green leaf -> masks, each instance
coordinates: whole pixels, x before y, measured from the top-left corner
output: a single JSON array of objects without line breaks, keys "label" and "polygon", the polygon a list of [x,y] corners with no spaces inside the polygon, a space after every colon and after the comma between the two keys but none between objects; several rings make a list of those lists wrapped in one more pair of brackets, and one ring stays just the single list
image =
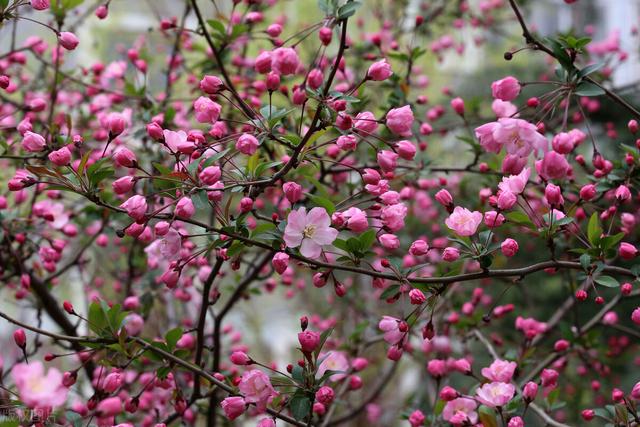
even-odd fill
[{"label": "green leaf", "polygon": [[595,64],[589,65],[580,70],[578,74],[578,78],[582,78],[587,76],[601,69],[606,64],[602,63],[599,63]]},{"label": "green leaf", "polygon": [[620,286],[619,282],[614,278],[610,276],[600,276],[595,279],[596,283],[602,286],[608,287],[615,288]]},{"label": "green leaf", "polygon": [[588,82],[581,82],[577,87],[575,93],[576,95],[589,97],[594,96],[599,96],[605,94],[605,91],[600,87],[595,84]]},{"label": "green leaf", "polygon": [[359,236],[360,246],[362,251],[366,251],[370,249],[373,244],[376,240],[376,232],[374,229],[370,229],[363,233]]},{"label": "green leaf", "polygon": [[599,218],[597,212],[594,212],[590,218],[587,229],[587,234],[589,242],[594,246],[597,246],[600,240],[602,233],[602,229],[599,222]]},{"label": "green leaf", "polygon": [[589,268],[591,264],[591,259],[590,255],[586,254],[581,255],[579,259],[581,265],[584,270],[587,271]]},{"label": "green leaf", "polygon": [[498,427],[495,411],[483,405],[479,407],[478,413],[481,424],[485,427]]},{"label": "green leaf", "polygon": [[625,233],[622,232],[617,234],[609,236],[603,237],[600,242],[600,244],[601,248],[605,251],[616,246],[624,237]]},{"label": "green leaf", "polygon": [[345,19],[349,17],[354,15],[356,11],[361,5],[361,3],[357,1],[350,1],[339,8],[337,12],[337,19],[340,20]]},{"label": "green leaf", "polygon": [[297,364],[296,363],[293,367],[292,372],[292,376],[295,381],[299,384],[304,384],[304,379],[305,381],[304,374],[304,368]]},{"label": "green leaf", "polygon": [[108,326],[108,321],[106,313],[103,309],[102,305],[97,302],[92,302],[89,308],[89,313],[88,317],[89,325],[90,330],[94,332],[99,335]]},{"label": "green leaf", "polygon": [[395,284],[397,285],[392,285],[388,287],[384,290],[380,296],[381,301],[382,300],[386,300],[392,297],[393,297],[399,292],[400,286],[400,285]]},{"label": "green leaf", "polygon": [[165,340],[167,344],[167,345],[171,351],[175,348],[176,344],[183,334],[183,329],[179,327],[175,327],[177,328],[172,329],[165,334]]},{"label": "green leaf", "polygon": [[312,202],[317,205],[324,208],[330,216],[331,215],[335,212],[336,209],[334,204],[329,199],[308,193],[306,193],[307,197],[309,197]]},{"label": "green leaf", "polygon": [[305,418],[309,415],[311,407],[311,400],[305,395],[294,395],[289,404],[293,417],[297,420],[301,420]]}]

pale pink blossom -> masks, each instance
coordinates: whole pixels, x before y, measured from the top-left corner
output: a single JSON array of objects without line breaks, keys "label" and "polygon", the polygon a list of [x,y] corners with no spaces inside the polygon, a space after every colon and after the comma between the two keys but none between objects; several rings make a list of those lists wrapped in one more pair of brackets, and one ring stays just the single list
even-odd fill
[{"label": "pale pink blossom", "polygon": [[516,362],[510,362],[505,360],[501,360],[497,359],[488,367],[482,369],[481,372],[484,377],[491,381],[504,382],[510,382],[517,366]]},{"label": "pale pink blossom", "polygon": [[305,206],[291,212],[288,214],[287,223],[284,234],[284,240],[287,246],[291,248],[300,247],[300,251],[303,256],[311,258],[315,258],[319,257],[322,251],[322,246],[331,244],[336,238],[338,234],[337,230],[331,227],[331,220],[325,209],[320,207],[312,208],[307,214]]},{"label": "pale pink blossom", "polygon": [[475,211],[471,211],[463,207],[457,206],[449,217],[445,221],[446,226],[460,236],[470,236],[476,233],[478,227],[481,223],[483,219],[482,213]]},{"label": "pale pink blossom", "polygon": [[246,403],[255,403],[259,410],[263,410],[278,393],[274,389],[270,381],[269,376],[259,370],[255,369],[244,373],[241,378],[238,388],[243,395]]},{"label": "pale pink blossom", "polygon": [[14,366],[11,372],[12,377],[16,386],[21,401],[30,408],[56,408],[64,404],[67,397],[68,389],[62,385],[63,376],[61,372],[52,367],[46,373],[43,364],[39,361],[32,361],[29,363],[20,363]]},{"label": "pale pink blossom", "polygon": [[475,425],[478,420],[478,415],[475,409],[477,408],[477,404],[473,399],[461,397],[447,402],[443,409],[442,414],[443,419],[457,426],[467,424]]},{"label": "pale pink blossom", "polygon": [[502,407],[508,403],[512,398],[515,392],[515,385],[502,382],[491,382],[493,383],[488,383],[476,389],[476,395],[478,400],[485,405],[493,408],[498,407]]}]

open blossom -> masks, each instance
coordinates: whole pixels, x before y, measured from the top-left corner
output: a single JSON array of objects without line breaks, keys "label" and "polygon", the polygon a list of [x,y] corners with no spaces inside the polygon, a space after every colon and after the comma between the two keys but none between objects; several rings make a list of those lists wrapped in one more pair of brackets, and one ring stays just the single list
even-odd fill
[{"label": "open blossom", "polygon": [[546,332],[547,324],[543,322],[540,322],[532,318],[525,318],[518,316],[515,323],[516,328],[524,333],[528,339],[531,339],[537,335]]},{"label": "open blossom", "polygon": [[413,135],[411,130],[414,119],[410,104],[399,108],[391,109],[386,116],[386,125],[394,134],[407,137]]},{"label": "open blossom", "polygon": [[537,155],[538,151],[546,152],[548,149],[548,142],[546,138],[538,132],[536,126],[522,119],[510,118],[501,118],[496,122],[487,123],[475,129],[476,136],[480,141],[481,146],[487,151],[499,153],[504,146],[507,153],[521,157],[527,157],[533,152]]},{"label": "open blossom", "polygon": [[530,168],[524,168],[519,174],[515,175],[511,175],[508,177],[503,177],[501,183],[498,184],[499,189],[504,192],[509,192],[515,195],[519,195],[523,192],[525,187],[528,182],[530,175]]},{"label": "open blossom", "polygon": [[379,329],[384,332],[384,339],[388,344],[393,345],[398,345],[407,337],[406,333],[399,330],[400,320],[390,316],[383,316],[378,325]]},{"label": "open blossom", "polygon": [[444,420],[447,421],[456,426],[467,424],[475,425],[478,420],[478,415],[475,409],[477,408],[477,404],[473,399],[461,397],[447,402],[443,409],[442,415]]},{"label": "open blossom", "polygon": [[384,207],[381,212],[380,218],[387,229],[394,232],[401,230],[405,225],[404,220],[408,212],[407,207],[402,203],[397,203]]},{"label": "open blossom", "polygon": [[515,385],[502,382],[493,382],[485,384],[477,389],[476,392],[477,399],[483,404],[492,408],[504,406],[511,400],[515,392]]},{"label": "open blossom", "polygon": [[465,208],[458,206],[454,208],[452,213],[445,221],[446,226],[455,232],[460,236],[470,236],[476,233],[478,227],[481,223],[483,219],[482,213],[475,211],[472,212]]},{"label": "open blossom", "polygon": [[560,154],[555,151],[548,151],[541,161],[536,162],[536,169],[540,176],[548,180],[551,179],[557,179],[564,178],[567,174],[570,168],[570,166],[564,155]]},{"label": "open blossom", "polygon": [[64,404],[67,397],[68,389],[62,385],[63,375],[56,368],[50,368],[46,373],[43,364],[39,361],[31,361],[29,364],[25,363],[21,363],[14,366],[11,372],[12,377],[16,386],[21,401],[30,408],[56,408]]},{"label": "open blossom", "polygon": [[241,378],[238,388],[243,395],[246,403],[255,403],[260,410],[263,410],[278,393],[274,389],[270,381],[269,376],[259,370],[255,369],[244,373]]},{"label": "open blossom", "polygon": [[167,146],[174,152],[189,152],[186,150],[193,150],[193,143],[188,141],[186,132],[181,130],[176,132],[177,131],[166,130],[166,128],[163,132],[164,139]]},{"label": "open blossom", "polygon": [[340,351],[332,351],[327,354],[320,354],[319,360],[323,360],[318,367],[316,376],[320,378],[328,371],[337,371],[338,373],[334,374],[329,377],[330,381],[339,381],[346,377],[346,373],[349,369],[349,363],[345,354]]},{"label": "open blossom", "polygon": [[287,246],[292,248],[299,247],[302,255],[309,258],[315,258],[319,257],[322,251],[322,246],[331,244],[336,238],[338,234],[337,230],[331,227],[331,220],[325,209],[320,207],[312,208],[307,214],[305,206],[291,212],[288,214],[287,223],[284,234],[284,240]]},{"label": "open blossom", "polygon": [[481,370],[482,375],[486,378],[491,381],[502,382],[510,382],[517,366],[516,362],[511,362],[503,360],[495,360],[490,366]]}]

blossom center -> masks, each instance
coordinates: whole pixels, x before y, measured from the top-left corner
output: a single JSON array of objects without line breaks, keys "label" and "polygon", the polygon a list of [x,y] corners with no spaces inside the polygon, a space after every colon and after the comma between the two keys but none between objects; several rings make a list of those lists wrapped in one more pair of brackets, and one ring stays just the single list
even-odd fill
[{"label": "blossom center", "polygon": [[306,225],[302,232],[303,236],[307,238],[312,238],[315,234],[317,226],[313,224],[307,224],[309,225]]}]

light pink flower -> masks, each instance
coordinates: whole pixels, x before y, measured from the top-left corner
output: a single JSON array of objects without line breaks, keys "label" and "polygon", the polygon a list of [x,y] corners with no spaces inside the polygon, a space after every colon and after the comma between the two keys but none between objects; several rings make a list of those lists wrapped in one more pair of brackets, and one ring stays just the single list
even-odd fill
[{"label": "light pink flower", "polygon": [[134,195],[126,201],[119,206],[124,209],[125,209],[128,215],[133,219],[137,221],[140,221],[144,219],[147,210],[147,206],[146,197],[139,195]]},{"label": "light pink flower", "polygon": [[349,369],[349,363],[347,358],[343,352],[339,351],[332,351],[327,354],[320,354],[319,360],[322,361],[318,367],[317,373],[316,377],[320,378],[328,371],[337,371],[341,373],[338,373],[330,376],[329,379],[334,382],[342,379],[346,377],[346,373]]},{"label": "light pink flower", "polygon": [[501,182],[498,186],[501,191],[505,192],[509,192],[517,195],[522,193],[529,179],[530,175],[530,168],[525,168],[517,175],[511,175],[508,177],[503,177]]},{"label": "light pink flower", "polygon": [[471,236],[476,232],[483,219],[482,213],[475,211],[472,212],[464,207],[457,206],[449,217],[445,220],[445,224],[452,230],[461,236]]},{"label": "light pink flower", "polygon": [[388,344],[392,345],[396,345],[400,343],[404,340],[407,335],[406,333],[400,331],[399,328],[400,320],[390,316],[383,316],[378,325],[379,329],[384,332],[384,339]]},{"label": "light pink flower", "polygon": [[478,420],[478,415],[476,411],[477,404],[473,399],[461,397],[447,402],[442,413],[443,419],[455,425],[461,425],[465,423],[476,424]]},{"label": "light pink flower", "polygon": [[374,115],[374,114],[368,111],[364,111],[357,114],[354,122],[353,127],[358,130],[368,134],[371,134],[375,132],[378,126],[378,124]]},{"label": "light pink flower", "polygon": [[244,373],[238,386],[239,390],[243,394],[245,402],[251,403],[255,403],[260,410],[264,410],[266,406],[278,393],[276,392],[271,384],[269,377],[262,371],[255,369]]},{"label": "light pink flower", "polygon": [[564,155],[560,154],[555,151],[548,151],[545,155],[542,161],[536,162],[536,169],[540,176],[548,180],[551,179],[557,179],[564,178],[567,174],[570,168],[570,166]]},{"label": "light pink flower", "polygon": [[14,366],[11,373],[21,401],[30,408],[55,408],[64,404],[66,400],[68,391],[62,384],[63,376],[56,368],[50,368],[45,375],[44,365],[39,361],[33,361],[28,364],[21,363]]},{"label": "light pink flower", "polygon": [[279,74],[284,75],[290,75],[295,73],[298,67],[299,63],[299,59],[297,53],[293,48],[278,48],[274,50],[271,54],[271,68]]},{"label": "light pink flower", "polygon": [[193,107],[196,119],[200,123],[213,123],[217,121],[219,117],[221,110],[221,106],[207,97],[201,96],[194,101]]},{"label": "light pink flower", "polygon": [[537,335],[546,332],[547,324],[543,322],[540,322],[532,318],[523,318],[520,316],[518,316],[515,323],[516,329],[521,331],[525,334],[528,339],[531,339]]},{"label": "light pink flower", "polygon": [[517,111],[517,107],[512,103],[507,101],[503,101],[499,99],[495,99],[492,103],[492,109],[497,118],[512,117],[516,115]]},{"label": "light pink flower", "polygon": [[505,382],[507,383],[511,381],[517,365],[515,362],[511,362],[503,360],[495,360],[490,366],[481,370],[482,375],[490,381]]},{"label": "light pink flower", "polygon": [[485,384],[477,389],[476,392],[477,397],[480,402],[485,405],[493,408],[498,407],[502,407],[508,403],[512,398],[515,392],[515,385],[502,382],[493,382]]},{"label": "light pink flower", "polygon": [[336,238],[338,234],[337,230],[331,227],[331,220],[325,209],[320,207],[312,208],[307,214],[305,206],[291,212],[288,214],[287,223],[284,234],[284,240],[288,248],[294,248],[300,246],[300,251],[303,256],[311,258],[315,258],[319,257],[322,251],[322,246],[331,244]]},{"label": "light pink flower", "polygon": [[406,206],[402,203],[397,203],[389,206],[385,206],[381,211],[380,218],[385,226],[391,231],[398,231],[405,226],[404,220],[407,214],[408,210]]}]

